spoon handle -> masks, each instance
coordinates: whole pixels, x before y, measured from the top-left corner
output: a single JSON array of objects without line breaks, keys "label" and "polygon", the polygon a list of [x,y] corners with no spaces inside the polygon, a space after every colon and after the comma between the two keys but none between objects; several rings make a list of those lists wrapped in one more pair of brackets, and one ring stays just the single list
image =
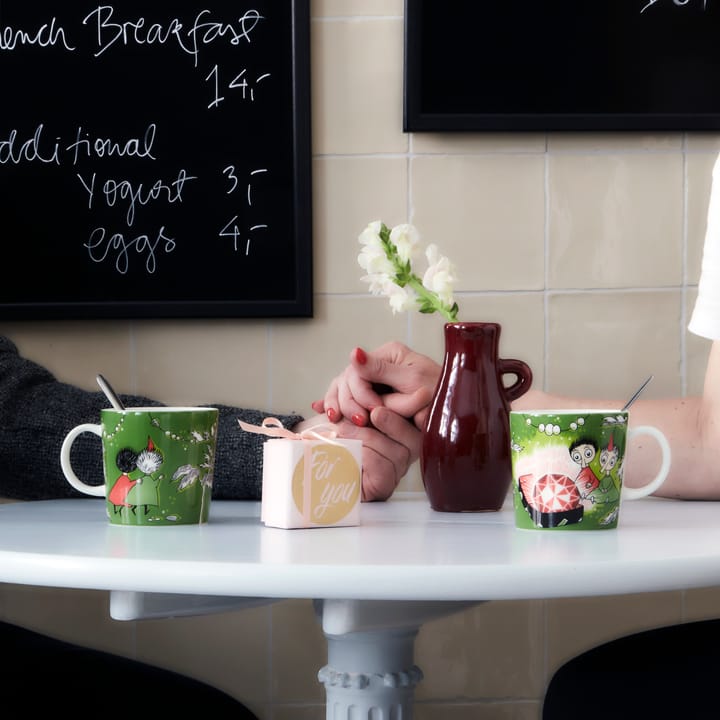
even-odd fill
[{"label": "spoon handle", "polygon": [[653,379],[654,375],[650,375],[638,389],[628,401],[622,409],[622,411],[626,411],[638,397],[645,388],[650,382]]},{"label": "spoon handle", "polygon": [[98,384],[110,402],[114,409],[121,411],[125,411],[125,408],[118,396],[107,381],[102,374],[98,374],[96,378]]}]

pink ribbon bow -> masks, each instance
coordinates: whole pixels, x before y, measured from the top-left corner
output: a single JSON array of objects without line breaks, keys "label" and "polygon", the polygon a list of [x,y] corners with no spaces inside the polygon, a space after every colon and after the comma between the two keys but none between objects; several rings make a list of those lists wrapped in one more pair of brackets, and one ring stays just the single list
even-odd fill
[{"label": "pink ribbon bow", "polygon": [[322,424],[306,429],[299,433],[296,433],[284,427],[282,423],[279,419],[272,417],[268,417],[263,420],[261,425],[254,425],[238,420],[240,426],[243,430],[266,435],[272,437],[291,439],[301,439],[332,440],[337,437],[337,432],[333,426],[326,423]]}]

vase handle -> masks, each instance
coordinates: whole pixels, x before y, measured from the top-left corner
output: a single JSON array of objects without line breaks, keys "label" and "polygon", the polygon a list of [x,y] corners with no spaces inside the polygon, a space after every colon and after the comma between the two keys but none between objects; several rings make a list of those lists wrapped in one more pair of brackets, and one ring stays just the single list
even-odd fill
[{"label": "vase handle", "polygon": [[499,359],[499,370],[501,375],[508,374],[512,374],[516,375],[516,381],[511,385],[504,388],[506,399],[510,402],[515,400],[526,393],[529,390],[532,383],[533,375],[531,369],[525,362],[514,359]]}]

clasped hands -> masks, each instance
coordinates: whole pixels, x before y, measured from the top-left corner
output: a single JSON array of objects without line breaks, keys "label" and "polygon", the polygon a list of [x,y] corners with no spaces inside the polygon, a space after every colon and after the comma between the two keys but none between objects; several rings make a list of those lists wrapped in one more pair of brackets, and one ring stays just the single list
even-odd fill
[{"label": "clasped hands", "polygon": [[339,437],[362,440],[363,444],[362,501],[385,500],[391,496],[413,462],[419,458],[421,443],[421,430],[427,418],[429,407],[440,372],[440,366],[428,357],[413,351],[402,343],[390,342],[369,353],[360,348],[353,348],[348,366],[332,380],[323,398],[311,404],[317,415],[299,424],[295,429],[300,431],[328,420],[336,425]]}]

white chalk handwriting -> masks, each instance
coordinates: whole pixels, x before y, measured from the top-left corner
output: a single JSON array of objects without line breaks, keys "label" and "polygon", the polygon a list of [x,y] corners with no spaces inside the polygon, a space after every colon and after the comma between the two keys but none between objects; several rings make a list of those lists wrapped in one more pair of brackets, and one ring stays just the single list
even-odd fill
[{"label": "white chalk handwriting", "polygon": [[113,138],[92,136],[79,125],[76,129],[73,140],[66,145],[62,136],[56,136],[50,140],[44,123],[39,123],[30,135],[21,136],[17,127],[10,130],[6,139],[0,140],[0,164],[17,165],[26,162],[37,162],[61,165],[67,162],[74,166],[82,159],[99,159],[115,157],[123,157],[154,160],[153,149],[157,129],[155,123],[149,123],[142,137],[132,137],[119,140]]},{"label": "white chalk handwriting", "polygon": [[230,188],[226,192],[226,194],[231,194],[236,189],[239,182],[236,173],[236,169],[234,165],[229,165],[224,168],[222,172],[226,175],[231,184]]},{"label": "white chalk handwriting", "polygon": [[122,233],[110,233],[103,227],[96,228],[91,232],[88,242],[84,244],[90,258],[94,263],[101,263],[108,259],[114,259],[114,266],[117,272],[124,275],[128,272],[130,265],[130,251],[145,258],[145,270],[150,274],[155,272],[157,264],[156,253],[168,254],[175,249],[176,243],[174,239],[167,236],[163,225],[152,239],[146,234],[141,234],[127,239]]},{"label": "white chalk handwriting", "polygon": [[[156,206],[161,213],[203,194],[192,191],[202,183],[204,173],[193,173],[188,159],[167,170],[168,141],[161,118],[148,119],[125,134],[112,119],[98,118],[93,114],[56,127],[44,118],[32,117],[10,128],[0,126],[0,167],[27,165],[73,168],[69,180],[86,211],[95,216],[80,238],[91,262],[105,264],[121,275],[139,272],[154,274],[164,256],[174,251],[179,241],[166,228],[167,218],[160,218],[153,212],[152,230],[142,225],[148,223],[145,206]],[[243,47],[258,41],[266,18],[256,9],[246,7],[229,14],[198,5],[182,17],[170,9],[166,15],[127,9],[123,4],[96,4],[67,19],[59,10],[55,16],[38,19],[30,13],[24,25],[0,23],[0,54],[33,52],[45,62],[54,62],[59,54],[85,54],[89,59],[133,53],[149,47],[180,59],[206,91],[199,106],[219,111],[226,99],[256,104],[272,87],[269,68],[255,65]],[[259,241],[270,226],[263,222],[258,174],[268,173],[267,168],[239,169],[230,158],[224,161],[222,196],[231,195],[226,218],[236,213],[219,234],[233,238],[234,250],[250,254],[253,236]],[[144,77],[127,78],[128,88],[143,81]],[[107,221],[107,208],[118,217]],[[114,130],[94,128],[95,123]],[[198,139],[187,137],[182,142],[193,142]],[[251,209],[255,217],[244,217]],[[140,104],[134,111],[145,112]]]},{"label": "white chalk handwriting", "polygon": [[[243,235],[242,231],[238,224],[239,215],[234,215],[217,234],[221,237],[229,237],[233,239],[233,249],[236,253],[239,248],[239,243]],[[237,189],[240,180],[237,176],[237,169],[235,165],[229,165],[222,169],[222,172],[230,182],[230,187],[225,193],[229,195]],[[264,223],[256,223],[249,227],[247,236],[245,237],[244,252],[247,257],[250,254],[252,234],[258,231],[267,230],[269,226]],[[248,181],[246,191],[246,202],[249,209],[253,204],[253,183]],[[254,177],[268,173],[268,168],[259,168],[249,171],[251,181]]]},{"label": "white chalk handwriting", "polygon": [[[142,182],[134,183],[126,179],[117,180],[111,178],[106,180],[99,188],[99,192],[108,207],[112,207],[122,202],[127,204],[125,219],[128,227],[133,226],[137,205],[146,205],[161,198],[170,205],[182,201],[182,195],[186,182],[197,179],[197,177],[188,175],[186,169],[181,169],[178,173],[177,178],[169,183],[159,179],[147,187]],[[92,209],[96,191],[96,172],[86,179],[78,172],[77,177],[88,195],[88,209]]]},{"label": "white chalk handwriting", "polygon": [[120,141],[109,138],[91,138],[88,132],[84,132],[82,127],[77,128],[75,141],[68,145],[65,150],[73,155],[72,165],[76,165],[80,156],[101,158],[108,157],[130,157],[156,159],[152,152],[157,129],[155,123],[150,123],[142,137],[133,137]]},{"label": "white chalk handwriting", "polygon": [[[253,202],[252,201],[252,193],[253,185],[249,182],[247,185],[247,202],[248,206],[252,206]],[[251,177],[260,174],[266,173],[268,172],[267,168],[260,168],[250,172]]]},{"label": "white chalk handwriting", "polygon": [[30,162],[51,163],[57,165],[61,165],[61,157],[60,138],[56,137],[54,141],[46,141],[44,137],[44,123],[39,123],[31,136],[23,138],[19,137],[18,130],[14,128],[10,130],[7,139],[0,140],[0,165],[18,165],[24,162]]},{"label": "white chalk handwriting", "polygon": [[36,46],[42,48],[54,46],[60,46],[65,50],[72,52],[77,48],[69,44],[66,32],[63,26],[57,24],[57,20],[54,16],[49,23],[44,23],[38,28],[32,31],[14,28],[10,26],[0,26],[0,50],[10,51],[22,46]]},{"label": "white chalk handwriting", "polygon": [[[173,47],[193,58],[194,64],[198,65],[201,49],[218,41],[225,41],[234,46],[244,42],[251,43],[253,30],[265,19],[256,9],[249,9],[233,21],[225,22],[212,18],[212,10],[201,9],[188,25],[175,16],[164,23],[146,21],[146,17],[116,20],[116,9],[110,5],[99,5],[82,19],[82,24],[93,31],[95,48],[94,57],[98,57],[116,46],[141,45],[157,45]],[[68,30],[53,17],[49,22],[44,22],[31,30],[0,24],[0,50],[12,51],[20,47],[35,46],[41,48],[56,46],[70,52],[77,51],[77,46],[68,39]]]},{"label": "white chalk handwriting", "polygon": [[677,7],[696,5],[701,2],[703,11],[707,9],[708,0],[648,0],[648,2],[644,5],[640,11],[640,14],[644,13],[645,11],[661,2],[666,5],[670,2]]},{"label": "white chalk handwriting", "polygon": [[94,54],[97,58],[116,45],[162,45],[171,44],[181,51],[193,57],[197,67],[201,48],[222,39],[228,40],[231,45],[237,45],[244,41],[250,44],[252,31],[265,18],[255,9],[248,10],[234,22],[221,22],[208,19],[211,11],[207,9],[199,11],[187,29],[179,18],[173,18],[166,23],[148,23],[143,16],[130,20],[114,21],[115,9],[109,5],[101,5],[91,12],[83,20],[83,24],[94,27],[97,49]]},{"label": "white chalk handwriting", "polygon": [[[242,237],[242,231],[237,223],[238,219],[238,215],[234,215],[217,234],[221,237],[231,237],[233,240],[233,250],[237,253],[239,242]],[[268,225],[263,223],[259,223],[251,226],[248,231],[248,235],[245,239],[244,251],[246,256],[250,254],[251,240],[252,240],[251,233],[268,229]]]},{"label": "white chalk handwriting", "polygon": [[[82,25],[93,33],[94,41],[90,50],[96,58],[115,48],[122,49],[131,46],[153,46],[176,50],[193,58],[193,66],[198,69],[201,51],[205,47],[221,41],[233,46],[252,42],[253,30],[266,18],[254,9],[246,10],[240,17],[228,22],[212,19],[212,10],[200,9],[188,25],[175,16],[164,22],[149,22],[142,16],[131,19],[116,19],[119,14],[112,5],[99,5],[82,19]],[[30,30],[0,25],[0,51],[11,51],[23,47],[45,48],[53,46],[69,52],[78,51],[78,45],[70,43],[68,30],[55,17]],[[268,79],[272,74],[263,70],[234,69],[226,73],[215,63],[203,79],[212,85],[212,98],[206,108],[217,108],[226,97],[220,93],[233,89],[242,100],[254,102],[257,86]]]},{"label": "white chalk handwriting", "polygon": [[[253,81],[248,81],[245,76],[248,69],[245,68],[232,79],[227,85],[227,89],[232,90],[240,90],[240,96],[242,100],[255,101],[255,86],[270,77],[271,73],[262,73]],[[218,107],[221,102],[225,100],[225,96],[220,94],[220,88],[221,82],[219,76],[219,68],[215,64],[210,72],[206,77],[205,80],[213,83],[214,95],[213,100],[207,105],[208,109]]]}]

